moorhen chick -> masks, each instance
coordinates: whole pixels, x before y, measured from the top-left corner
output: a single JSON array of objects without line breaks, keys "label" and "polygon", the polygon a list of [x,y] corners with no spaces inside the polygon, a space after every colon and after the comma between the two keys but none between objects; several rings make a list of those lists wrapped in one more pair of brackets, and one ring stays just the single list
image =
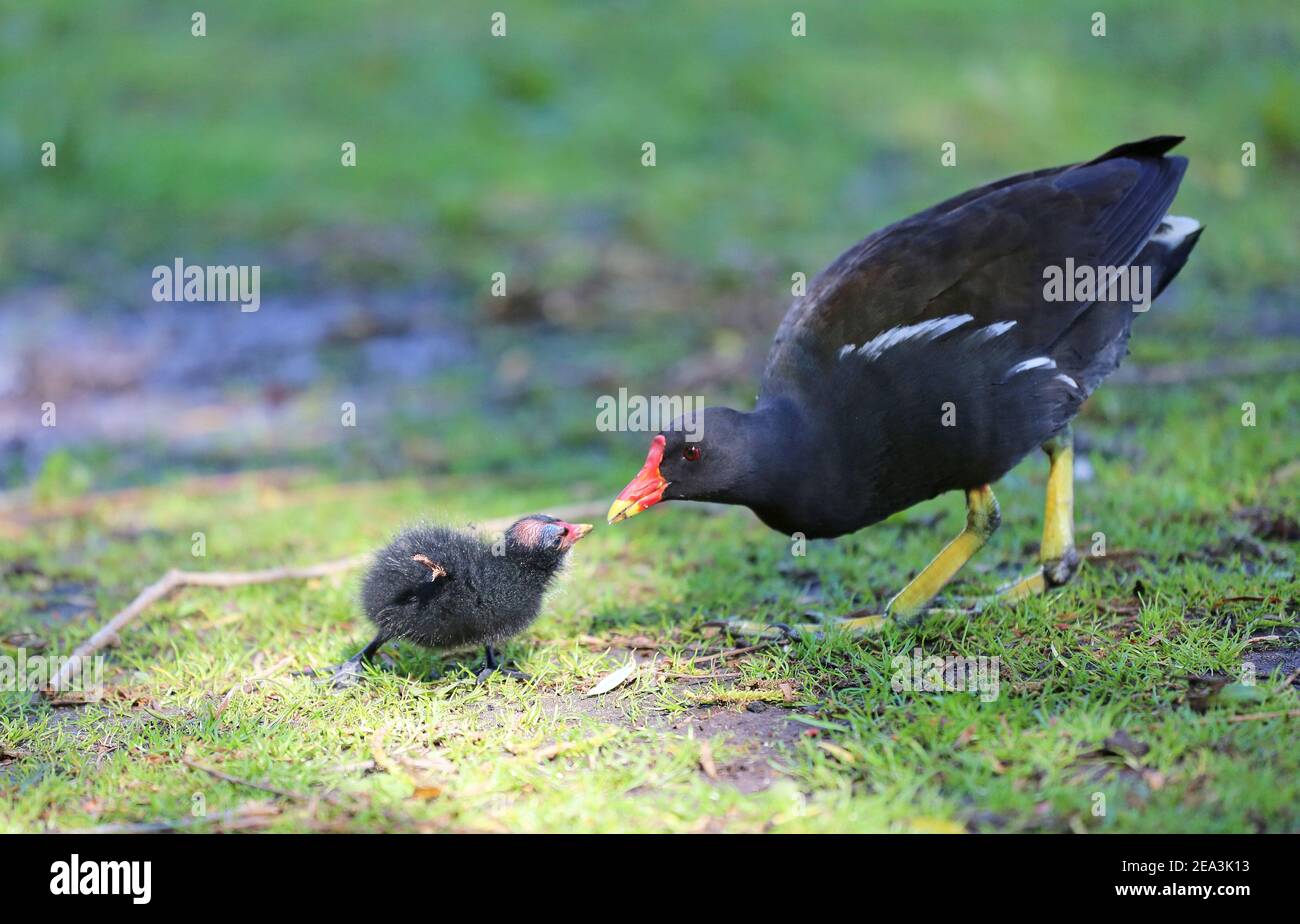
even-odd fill
[{"label": "moorhen chick", "polygon": [[562,567],[572,546],[593,528],[588,524],[573,524],[541,513],[516,520],[505,532],[501,543],[495,545],[470,533],[433,525],[420,525],[401,532],[376,557],[362,584],[361,600],[364,611],[378,632],[365,648],[334,671],[333,685],[346,688],[360,679],[362,669],[384,643],[403,637],[428,648],[441,649],[484,644],[486,666],[477,674],[480,682],[496,671],[525,680],[527,676],[501,667],[493,645],[525,629],[538,616],[545,592]]},{"label": "moorhen chick", "polygon": [[612,525],[667,499],[746,505],[773,529],[810,538],[846,535],[946,491],[965,491],[968,518],[962,533],[887,604],[884,615],[842,620],[850,630],[877,629],[885,618],[915,623],[933,597],[989,538],[1001,521],[991,485],[1035,448],[1043,448],[1050,463],[1039,569],[1000,595],[1013,600],[1066,583],[1079,566],[1073,540],[1072,420],[1081,404],[1126,355],[1131,322],[1179,273],[1202,230],[1198,221],[1167,214],[1186,168],[1186,158],[1164,155],[1183,138],[1162,135],[1117,147],[1088,162],[1019,174],[964,193],[868,236],[832,262],[790,308],[775,335],[753,411],[706,407],[700,419],[679,419],[654,438],[644,466],[613,503],[607,518]]}]

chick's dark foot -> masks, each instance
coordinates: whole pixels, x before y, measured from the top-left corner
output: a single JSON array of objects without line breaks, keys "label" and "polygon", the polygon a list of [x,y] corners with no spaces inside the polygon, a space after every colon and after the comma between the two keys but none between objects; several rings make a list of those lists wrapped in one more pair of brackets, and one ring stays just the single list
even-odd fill
[{"label": "chick's dark foot", "polygon": [[353,686],[362,678],[362,666],[359,662],[349,661],[336,666],[318,669],[308,668],[294,672],[289,676],[313,678],[318,685],[327,683],[337,689]]},{"label": "chick's dark foot", "polygon": [[494,673],[498,673],[506,677],[522,681],[528,681],[532,678],[523,672],[505,667],[494,648],[490,645],[485,647],[485,663],[483,668],[476,673],[476,681],[479,685],[485,683]]},{"label": "chick's dark foot", "polygon": [[363,677],[364,669],[364,662],[355,658],[347,661],[337,666],[327,680],[334,690],[343,690],[357,685]]},{"label": "chick's dark foot", "polygon": [[378,650],[390,637],[382,631],[361,651],[338,666],[328,675],[328,681],[333,689],[340,690],[354,686],[363,678],[365,665],[369,664]]},{"label": "chick's dark foot", "polygon": [[493,674],[498,674],[504,677],[526,682],[532,679],[530,675],[521,671],[500,666],[494,667],[484,667],[476,674],[476,683],[480,685],[487,682]]}]

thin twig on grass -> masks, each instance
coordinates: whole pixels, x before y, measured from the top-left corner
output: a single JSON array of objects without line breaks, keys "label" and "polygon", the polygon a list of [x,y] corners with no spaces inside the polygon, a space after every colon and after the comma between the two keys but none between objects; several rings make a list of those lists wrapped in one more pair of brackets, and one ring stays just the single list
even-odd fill
[{"label": "thin twig on grass", "polygon": [[1260,360],[1247,356],[1229,356],[1204,361],[1176,362],[1149,366],[1127,365],[1108,381],[1112,386],[1151,385],[1175,386],[1204,381],[1220,381],[1226,379],[1288,374],[1300,368],[1300,359],[1294,356],[1283,356]]},{"label": "thin twig on grass", "polygon": [[706,739],[700,741],[700,746],[699,761],[701,769],[710,780],[715,781],[719,778],[710,742]]},{"label": "thin twig on grass", "polygon": [[1281,711],[1229,716],[1227,721],[1235,723],[1250,721],[1265,720],[1280,718],[1300,718],[1300,710],[1291,710],[1287,711]]},{"label": "thin twig on grass", "polygon": [[214,815],[136,823],[112,823],[91,828],[75,829],[68,832],[74,834],[108,834],[163,833],[216,824],[224,831],[245,830],[266,827],[280,817],[280,808],[273,806],[253,806],[223,812]]},{"label": "thin twig on grass", "polygon": [[[45,688],[32,698],[57,693],[78,669],[83,660],[113,642],[120,631],[148,608],[180,587],[191,586],[231,587],[299,579],[310,579],[338,574],[360,567],[370,560],[371,553],[367,552],[349,557],[301,567],[285,567],[251,571],[201,572],[172,569],[146,588],[125,608],[119,612],[85,642],[77,647]],[[596,516],[603,512],[603,507],[588,503],[559,509],[555,512],[564,519]],[[482,530],[492,531],[506,528],[520,517],[514,516],[490,520],[479,525]]]},{"label": "thin twig on grass", "polygon": [[774,646],[774,642],[769,641],[755,645],[742,647],[726,651],[711,655],[694,658],[687,663],[693,665],[709,662],[720,659],[728,659],[738,657],[742,655],[769,648]]},{"label": "thin twig on grass", "polygon": [[[233,784],[255,789],[295,801],[310,802],[314,796],[282,789],[266,784],[256,782],[232,776],[214,768],[198,763],[182,756],[180,760],[185,766],[208,774],[223,781]],[[329,798],[328,793],[324,798]]]},{"label": "thin twig on grass", "polygon": [[1123,562],[1138,558],[1151,557],[1151,552],[1140,549],[1114,549],[1101,553],[1093,553],[1090,546],[1076,546],[1076,550],[1090,563],[1101,566]]},{"label": "thin twig on grass", "polygon": [[730,679],[738,679],[743,675],[739,672],[731,672],[700,674],[681,673],[671,672],[660,672],[658,676],[668,679],[676,679],[692,681],[700,681]]},{"label": "thin twig on grass", "polygon": [[729,689],[713,692],[703,692],[686,697],[695,705],[730,704],[747,704],[757,702],[771,702],[778,703],[786,701],[783,693],[779,690],[744,690]]},{"label": "thin twig on grass", "polygon": [[239,572],[197,572],[172,569],[146,588],[125,608],[74,650],[71,656],[63,661],[57,673],[42,692],[51,693],[59,691],[85,659],[113,642],[120,631],[153,604],[164,598],[177,588],[185,586],[205,586],[230,587],[273,582],[284,580],[317,578],[347,571],[364,564],[369,558],[368,553],[304,567],[288,567]]},{"label": "thin twig on grass", "polygon": [[552,760],[564,754],[577,750],[596,750],[622,733],[623,728],[613,728],[592,737],[569,741],[560,741],[523,754],[519,756],[518,761],[529,761],[544,762]]}]

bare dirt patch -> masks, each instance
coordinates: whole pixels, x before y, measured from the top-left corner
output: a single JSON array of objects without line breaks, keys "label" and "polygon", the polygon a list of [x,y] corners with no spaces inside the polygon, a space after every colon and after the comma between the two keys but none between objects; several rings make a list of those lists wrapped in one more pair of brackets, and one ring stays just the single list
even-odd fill
[{"label": "bare dirt patch", "polygon": [[724,756],[715,760],[718,781],[733,786],[745,794],[767,789],[781,773],[779,766],[787,749],[791,748],[803,730],[789,709],[771,706],[756,712],[741,706],[702,707],[684,715],[674,716],[666,726],[683,735],[692,726],[697,738],[709,739],[722,736],[728,749]]},{"label": "bare dirt patch", "polygon": [[1254,666],[1257,673],[1262,676],[1277,675],[1284,677],[1292,677],[1292,685],[1300,685],[1300,648],[1292,648],[1255,652],[1247,655],[1245,660]]},{"label": "bare dirt patch", "polygon": [[[623,706],[617,695],[590,697],[548,693],[541,696],[543,711],[584,716],[627,728],[684,736],[692,733],[699,740],[720,740],[714,751],[716,782],[750,793],[764,790],[783,774],[780,768],[787,752],[801,735],[803,728],[795,719],[795,710],[764,703],[702,706],[685,711],[669,713],[652,711],[637,714]],[[493,712],[501,709],[503,704],[497,703]]]}]

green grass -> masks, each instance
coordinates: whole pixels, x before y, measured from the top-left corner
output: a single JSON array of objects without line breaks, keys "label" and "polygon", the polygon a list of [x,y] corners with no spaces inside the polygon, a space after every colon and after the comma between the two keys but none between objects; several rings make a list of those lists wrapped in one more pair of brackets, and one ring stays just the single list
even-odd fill
[{"label": "green grass", "polygon": [[[1106,39],[1088,35],[1094,4],[816,4],[806,40],[790,38],[788,5],[512,4],[508,40],[486,37],[490,9],[390,1],[369,16],[344,3],[229,4],[209,11],[208,38],[189,37],[189,9],[0,1],[0,186],[0,286],[66,286],[79,310],[146,304],[147,268],[158,262],[262,262],[267,292],[439,286],[479,343],[482,365],[432,373],[387,416],[316,448],[178,461],[167,446],[71,446],[2,476],[21,487],[0,505],[0,654],[67,652],[168,568],[243,569],[319,561],[377,546],[401,523],[429,515],[461,523],[612,496],[643,459],[643,438],[594,432],[593,398],[623,385],[638,393],[678,393],[700,371],[710,400],[746,399],[795,269],[811,273],[868,231],[974,184],[1160,132],[1186,133],[1191,166],[1176,209],[1209,225],[1185,274],[1135,330],[1131,367],[1249,357],[1264,368],[1295,355],[1295,337],[1269,331],[1266,308],[1294,304],[1300,123],[1292,67],[1296,4],[1110,3]],[[29,705],[25,692],[0,692],[0,832],[183,820],[197,829],[512,831],[1300,831],[1296,718],[1255,718],[1300,708],[1296,690],[1272,676],[1202,702],[1189,675],[1239,679],[1248,656],[1300,647],[1295,543],[1252,536],[1251,507],[1294,516],[1300,501],[1294,458],[1300,374],[1201,378],[1175,387],[1104,386],[1076,426],[1095,477],[1078,485],[1077,536],[1119,552],[1049,598],[862,640],[835,635],[692,667],[690,659],[731,646],[703,628],[713,618],[783,621],[883,604],[961,525],[959,498],[942,498],[800,557],[745,512],[666,507],[587,537],[542,618],[506,650],[536,682],[473,685],[459,664],[473,658],[395,646],[368,684],[338,696],[289,672],[339,662],[367,638],[353,575],[232,589],[184,589],[155,606],[106,651],[106,697],[84,706]],[[1032,458],[997,485],[1005,524],[951,590],[974,597],[1024,573],[1036,552],[1046,465]],[[1002,659],[999,698],[891,690],[891,659],[915,651]],[[574,292],[578,309],[546,335],[477,321],[484,278],[505,268],[515,289]],[[601,698],[581,697],[637,643],[637,678]],[[513,392],[493,377],[507,354],[531,361],[533,373]],[[246,473],[217,492],[184,478],[197,469]],[[38,167],[39,143],[59,142],[59,168]],[[358,141],[359,167],[338,166],[340,141]],[[639,166],[641,141],[657,141],[658,167]],[[939,144],[958,142],[958,166],[939,167]],[[1241,142],[1259,144],[1259,167],[1240,166]],[[256,471],[286,464],[307,470],[283,480]],[[334,416],[327,386],[306,401]],[[191,556],[193,532],[206,533],[207,557]],[[1258,426],[1240,425],[1245,401],[1257,406]],[[281,792],[224,781],[191,763]],[[1104,744],[1121,730],[1145,748]]]},{"label": "green grass", "polygon": [[[728,647],[701,627],[717,617],[788,621],[807,608],[833,613],[883,602],[961,523],[957,498],[940,499],[838,543],[813,543],[803,559],[744,512],[661,509],[585,539],[543,619],[506,649],[536,681],[471,684],[463,659],[400,646],[367,684],[337,696],[289,671],[341,661],[367,637],[355,600],[355,576],[231,589],[186,589],[154,607],[108,654],[106,700],[81,707],[28,706],[22,693],[6,694],[0,729],[4,829],[16,832],[188,817],[195,792],[217,826],[217,813],[272,803],[271,830],[992,830],[1207,831],[1296,830],[1300,760],[1290,718],[1232,721],[1234,716],[1298,709],[1297,691],[1265,676],[1245,701],[1213,700],[1204,713],[1192,709],[1188,675],[1240,676],[1247,653],[1297,647],[1299,591],[1292,546],[1266,541],[1267,556],[1224,540],[1249,533],[1236,508],[1297,509],[1291,436],[1274,422],[1243,429],[1232,388],[1218,383],[1168,391],[1112,388],[1078,427],[1094,445],[1095,480],[1079,485],[1079,540],[1105,532],[1108,549],[1141,553],[1086,567],[1073,585],[1051,597],[966,618],[946,616],[866,642],[840,636],[760,650],[719,667],[687,664],[697,652]],[[551,461],[534,469],[536,488],[503,493],[491,476],[259,489],[256,476],[218,497],[161,488],[73,516],[28,521],[3,558],[26,561],[0,608],[0,638],[29,631],[55,651],[66,651],[87,629],[33,618],[33,606],[74,584],[105,617],[169,567],[247,568],[324,559],[381,543],[391,526],[429,509],[455,521],[547,507],[568,499],[564,465]],[[1006,524],[954,588],[960,597],[990,591],[1028,566],[1036,539],[1045,465],[1032,459],[999,485]],[[893,692],[891,658],[920,648],[927,655],[1001,658],[1000,696],[987,703],[970,694]],[[594,700],[579,695],[624,660],[630,638],[659,645],[631,683]],[[1247,389],[1261,408],[1292,408],[1300,397],[1300,377],[1252,381]],[[304,802],[221,781],[181,763],[182,758],[303,796]],[[1102,742],[1120,729],[1150,748],[1144,755],[1105,752]],[[606,494],[635,466],[631,456],[609,465]],[[192,532],[207,533],[207,558],[190,557]],[[719,780],[700,769],[707,741]],[[663,674],[723,673],[696,683]],[[1105,794],[1106,815],[1093,816],[1094,793]],[[747,712],[745,698],[768,702],[765,712]],[[538,749],[572,743],[552,760]],[[273,678],[243,682],[274,666]]]}]

